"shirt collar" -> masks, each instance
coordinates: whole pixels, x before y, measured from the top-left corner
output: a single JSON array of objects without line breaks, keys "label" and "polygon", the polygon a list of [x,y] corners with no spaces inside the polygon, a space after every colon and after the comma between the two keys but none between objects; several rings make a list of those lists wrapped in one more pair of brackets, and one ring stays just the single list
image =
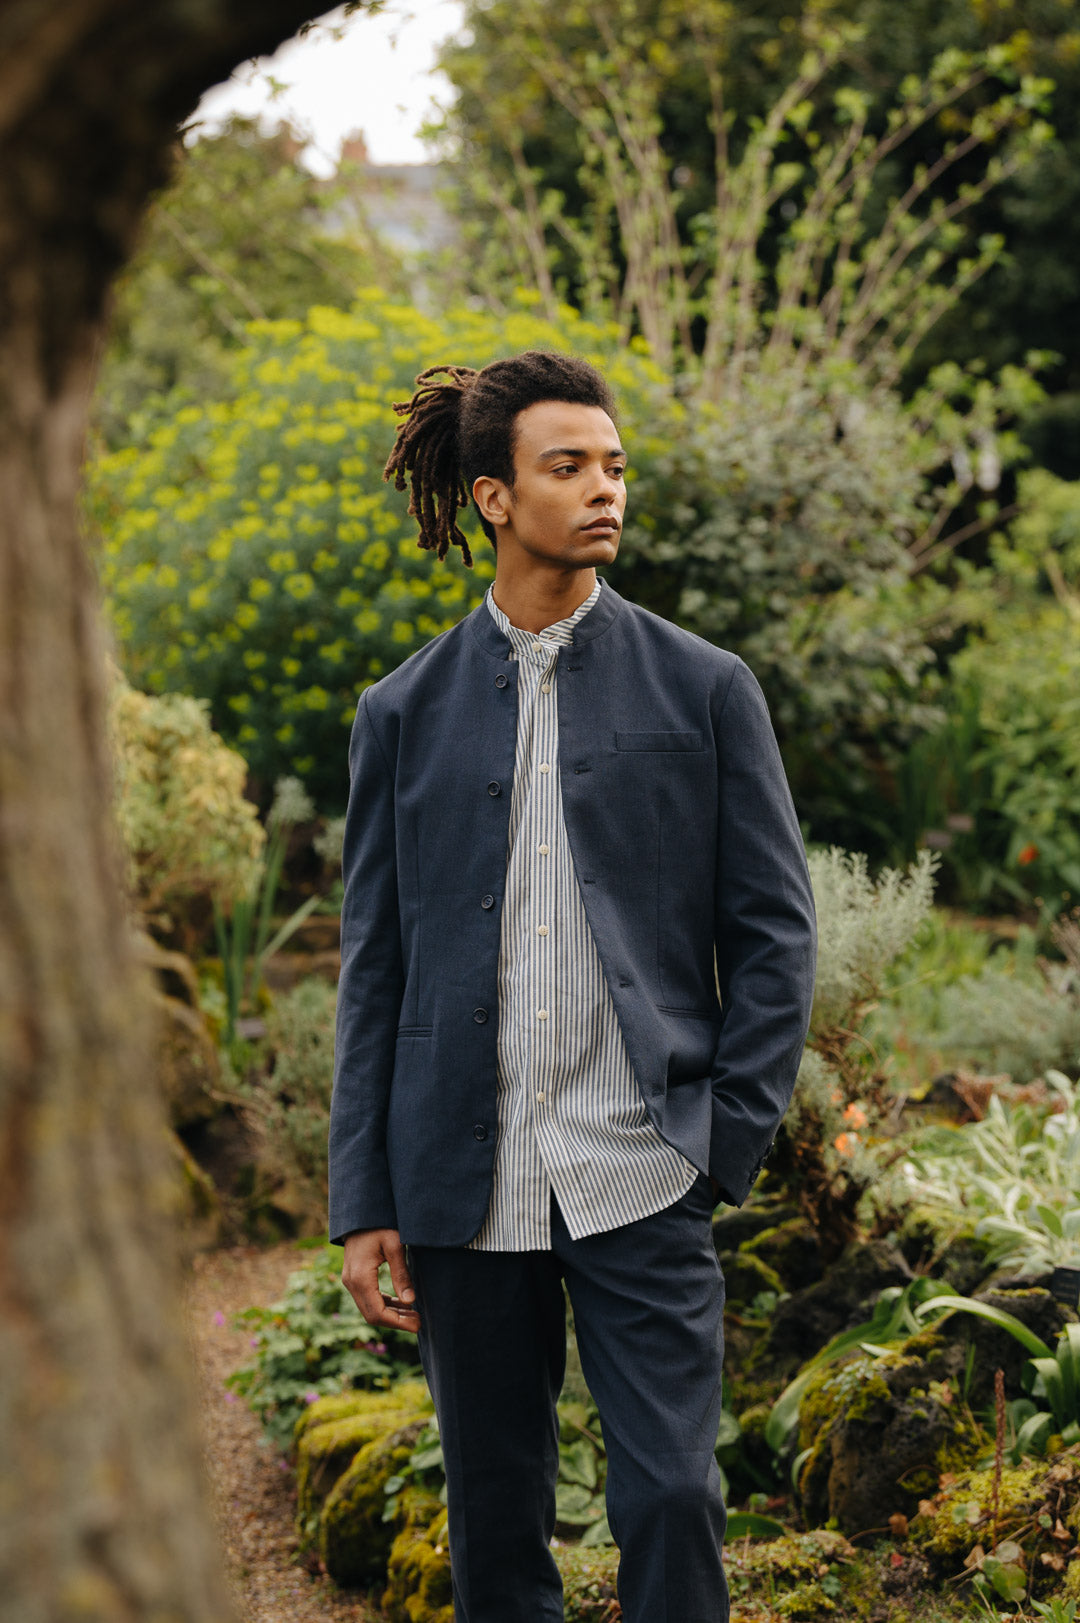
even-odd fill
[{"label": "shirt collar", "polygon": [[493,587],[489,585],[484,599],[497,626],[509,638],[513,652],[518,658],[527,657],[535,660],[538,644],[543,655],[550,653],[552,646],[572,646],[574,628],[597,602],[604,583],[598,576],[593,590],[571,615],[535,633],[514,626],[495,602],[493,596]]}]

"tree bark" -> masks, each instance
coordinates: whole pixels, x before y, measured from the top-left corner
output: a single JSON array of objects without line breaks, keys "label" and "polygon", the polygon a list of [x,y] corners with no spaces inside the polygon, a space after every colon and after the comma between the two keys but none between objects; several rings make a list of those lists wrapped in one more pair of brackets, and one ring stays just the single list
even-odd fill
[{"label": "tree bark", "polygon": [[128,255],[147,196],[164,180],[177,124],[240,59],[272,49],[306,18],[305,0],[6,0],[0,7],[0,1115],[0,1621],[10,1623],[210,1623],[230,1616],[217,1543],[205,1503],[179,1290],[181,1275],[163,1111],[150,1064],[148,1005],[129,937],[113,845],[110,773],[103,728],[103,652],[93,567],[79,532],[77,504],[87,408],[110,278]]}]

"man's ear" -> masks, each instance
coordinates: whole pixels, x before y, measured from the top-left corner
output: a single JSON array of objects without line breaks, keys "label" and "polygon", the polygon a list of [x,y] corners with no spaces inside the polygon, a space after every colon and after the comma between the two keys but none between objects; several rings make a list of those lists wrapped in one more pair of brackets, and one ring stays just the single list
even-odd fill
[{"label": "man's ear", "polygon": [[474,482],[471,490],[478,514],[494,526],[502,526],[509,522],[509,491],[503,481],[487,476],[480,476]]}]

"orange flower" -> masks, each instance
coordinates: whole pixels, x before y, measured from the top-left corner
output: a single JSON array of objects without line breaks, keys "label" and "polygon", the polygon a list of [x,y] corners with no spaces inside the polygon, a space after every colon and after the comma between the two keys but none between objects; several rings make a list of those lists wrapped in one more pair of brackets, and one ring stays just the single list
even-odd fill
[{"label": "orange flower", "polygon": [[844,1120],[848,1122],[855,1130],[867,1127],[868,1118],[861,1106],[853,1102],[848,1104],[843,1113]]},{"label": "orange flower", "polygon": [[1019,865],[1025,866],[1029,865],[1037,860],[1039,856],[1039,848],[1033,843],[1027,843],[1019,852],[1017,856],[1017,861]]},{"label": "orange flower", "polygon": [[841,1156],[849,1156],[853,1155],[858,1143],[855,1133],[842,1132],[834,1139],[834,1147]]}]

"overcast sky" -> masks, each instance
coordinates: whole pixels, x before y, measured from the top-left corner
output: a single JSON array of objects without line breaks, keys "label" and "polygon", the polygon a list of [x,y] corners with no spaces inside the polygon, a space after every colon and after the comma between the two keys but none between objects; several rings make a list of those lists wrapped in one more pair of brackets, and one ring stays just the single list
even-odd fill
[{"label": "overcast sky", "polygon": [[[446,101],[451,93],[448,80],[432,71],[436,45],[462,27],[462,0],[391,0],[385,12],[374,17],[359,13],[343,22],[340,10],[328,13],[308,36],[285,43],[274,55],[239,67],[228,81],[206,93],[195,116],[213,128],[234,112],[262,116],[271,121],[288,117],[313,138],[305,157],[310,167],[325,174],[333,168],[342,136],[359,129],[364,132],[372,161],[379,163],[423,162],[428,155],[415,133],[423,121],[434,113],[434,101]],[[286,87],[275,93],[271,79]]]}]

